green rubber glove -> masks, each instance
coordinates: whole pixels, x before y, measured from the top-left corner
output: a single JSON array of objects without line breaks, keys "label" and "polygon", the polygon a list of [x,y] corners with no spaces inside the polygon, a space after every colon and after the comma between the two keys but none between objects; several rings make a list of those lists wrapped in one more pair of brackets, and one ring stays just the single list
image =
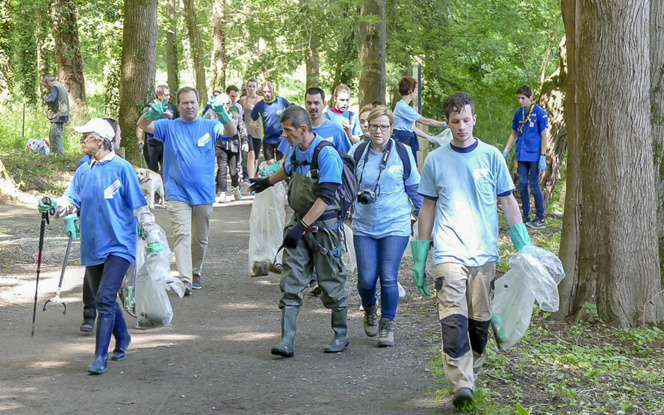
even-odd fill
[{"label": "green rubber glove", "polygon": [[524,224],[522,223],[518,223],[511,228],[509,232],[513,244],[517,251],[521,251],[525,246],[532,244],[528,233]]},{"label": "green rubber glove", "polygon": [[166,108],[166,104],[164,100],[162,100],[162,101],[158,103],[154,103],[150,108],[145,114],[145,119],[149,121],[155,121],[159,119]]},{"label": "green rubber glove", "polygon": [[427,282],[426,267],[426,263],[431,241],[427,240],[411,240],[411,246],[412,254],[414,262],[413,277],[416,286],[422,295],[427,296],[431,295]]},{"label": "green rubber glove", "polygon": [[144,231],[142,227],[139,225],[138,224],[137,229],[138,237],[145,241],[146,240],[146,236]]},{"label": "green rubber glove", "polygon": [[224,105],[218,97],[213,100],[209,101],[207,104],[212,111],[216,113],[218,117],[220,122],[224,125],[226,125],[230,123],[232,119],[225,109],[224,110]]},{"label": "green rubber glove", "polygon": [[80,228],[77,222],[78,218],[76,214],[65,216],[64,220],[65,228],[65,234],[73,240],[77,240],[80,236]]},{"label": "green rubber glove", "polygon": [[164,251],[164,248],[161,242],[157,241],[152,243],[147,246],[147,252],[148,254],[155,253],[153,254],[158,254]]},{"label": "green rubber glove", "polygon": [[259,175],[263,177],[267,177],[277,172],[281,167],[281,160],[280,160],[275,163],[269,166],[262,170],[259,170]]},{"label": "green rubber glove", "polygon": [[[54,199],[47,198],[43,198],[39,200],[38,207],[38,211],[41,213],[45,213],[52,209],[55,209],[57,206],[57,201]],[[44,201],[48,201],[45,204]]]}]

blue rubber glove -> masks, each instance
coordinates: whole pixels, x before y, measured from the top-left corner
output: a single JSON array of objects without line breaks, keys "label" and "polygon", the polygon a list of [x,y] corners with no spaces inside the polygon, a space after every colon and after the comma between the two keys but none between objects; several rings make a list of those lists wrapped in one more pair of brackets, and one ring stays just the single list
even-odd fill
[{"label": "blue rubber glove", "polygon": [[164,248],[161,242],[157,241],[147,245],[147,254],[152,254],[150,253],[158,254],[164,251]]},{"label": "blue rubber glove", "polygon": [[547,167],[546,162],[546,157],[545,155],[541,155],[540,157],[538,166],[540,171],[545,171]]},{"label": "blue rubber glove", "polygon": [[152,122],[153,121],[159,120],[162,114],[165,110],[166,108],[166,104],[165,100],[162,100],[162,101],[158,103],[154,103],[150,108],[145,114],[145,119]]},{"label": "blue rubber glove", "polygon": [[[47,198],[43,198],[39,200],[38,207],[38,211],[41,213],[45,213],[52,209],[55,209],[57,206],[57,201],[53,199]],[[48,203],[44,203],[45,200]]]},{"label": "blue rubber glove", "polygon": [[212,100],[207,103],[208,107],[218,116],[220,122],[224,125],[226,125],[230,123],[232,119],[225,109],[223,104],[219,96]]},{"label": "blue rubber glove", "polygon": [[70,239],[75,240],[80,237],[80,228],[77,222],[78,218],[76,214],[65,216],[64,220],[65,228],[65,232]]},{"label": "blue rubber glove", "polygon": [[521,251],[524,247],[532,244],[528,233],[524,224],[522,223],[518,223],[511,228],[509,232],[513,244],[517,251]]},{"label": "blue rubber glove", "polygon": [[504,150],[502,153],[503,157],[506,158],[507,158],[508,154],[509,154],[508,150]]},{"label": "blue rubber glove", "polygon": [[414,262],[413,275],[413,279],[416,286],[422,295],[427,296],[431,295],[427,282],[426,265],[427,258],[430,247],[430,240],[411,240],[411,249]]},{"label": "blue rubber glove", "polygon": [[301,219],[288,233],[284,238],[283,243],[283,247],[292,249],[296,248],[302,237],[306,231],[310,227]]}]

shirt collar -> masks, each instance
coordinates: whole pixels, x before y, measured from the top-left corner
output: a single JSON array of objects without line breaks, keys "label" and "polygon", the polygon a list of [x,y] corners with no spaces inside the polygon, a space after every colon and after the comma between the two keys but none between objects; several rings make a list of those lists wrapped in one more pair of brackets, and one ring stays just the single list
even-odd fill
[{"label": "shirt collar", "polygon": [[91,169],[95,164],[104,164],[112,160],[116,155],[115,151],[113,150],[110,152],[100,160],[96,160],[92,155],[90,165]]}]

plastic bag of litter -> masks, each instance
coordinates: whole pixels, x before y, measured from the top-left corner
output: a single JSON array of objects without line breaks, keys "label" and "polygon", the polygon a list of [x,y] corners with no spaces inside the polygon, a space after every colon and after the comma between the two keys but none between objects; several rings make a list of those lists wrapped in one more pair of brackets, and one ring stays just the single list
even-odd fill
[{"label": "plastic bag of litter", "polygon": [[540,309],[547,312],[554,312],[558,310],[559,300],[557,285],[565,276],[562,264],[558,258],[552,253],[532,245],[525,247],[509,261],[510,269],[505,275],[495,281],[495,294],[492,310],[493,315],[492,326],[497,343],[500,350],[505,350],[517,343],[525,334],[530,324],[534,302],[538,302]]},{"label": "plastic bag of litter", "polygon": [[25,150],[30,151],[41,154],[48,155],[50,154],[50,149],[48,140],[43,139],[39,139],[29,138],[26,145]]},{"label": "plastic bag of litter", "polygon": [[282,182],[277,184],[256,195],[252,207],[250,215],[249,262],[249,272],[251,276],[267,275],[269,266],[272,262],[281,263],[283,250],[277,255],[277,251],[282,242],[285,222],[285,215],[286,191]]},{"label": "plastic bag of litter", "polygon": [[452,134],[451,129],[447,128],[442,131],[442,132],[435,136],[430,136],[430,141],[431,141],[440,146],[444,145],[452,141]]},{"label": "plastic bag of litter", "polygon": [[345,239],[346,243],[344,249],[342,260],[345,266],[347,273],[354,273],[357,269],[357,264],[354,245],[353,234],[352,228],[345,224],[344,225],[344,231]]}]

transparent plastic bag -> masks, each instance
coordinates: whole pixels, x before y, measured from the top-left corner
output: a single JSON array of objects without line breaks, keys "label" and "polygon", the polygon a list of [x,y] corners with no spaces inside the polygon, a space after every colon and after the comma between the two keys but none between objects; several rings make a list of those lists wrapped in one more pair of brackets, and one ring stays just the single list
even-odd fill
[{"label": "transparent plastic bag", "polygon": [[558,311],[559,299],[557,285],[565,276],[562,264],[555,255],[541,248],[530,245],[523,248],[517,255],[510,259],[510,270],[500,278],[495,281],[495,293],[492,310],[493,315],[492,322],[495,337],[500,350],[505,350],[517,343],[526,333],[530,324],[534,302],[537,301],[542,311],[553,312]]},{"label": "transparent plastic bag", "polygon": [[435,136],[431,136],[431,141],[439,145],[440,146],[444,145],[452,141],[452,134],[451,129],[447,128],[442,131],[442,132]]},{"label": "transparent plastic bag", "polygon": [[39,139],[29,138],[26,145],[25,150],[30,151],[41,154],[48,155],[50,154],[50,149],[48,140],[43,139]]},{"label": "transparent plastic bag", "polygon": [[274,261],[281,264],[282,256],[282,251],[275,257],[282,242],[285,222],[285,215],[286,191],[282,183],[277,184],[260,193],[256,194],[251,210],[250,217],[249,260],[249,273],[253,276],[267,275],[268,266]]},{"label": "transparent plastic bag", "polygon": [[353,234],[352,228],[345,224],[344,225],[344,230],[346,245],[344,251],[342,258],[347,273],[354,273],[357,269],[357,264],[354,245]]}]

